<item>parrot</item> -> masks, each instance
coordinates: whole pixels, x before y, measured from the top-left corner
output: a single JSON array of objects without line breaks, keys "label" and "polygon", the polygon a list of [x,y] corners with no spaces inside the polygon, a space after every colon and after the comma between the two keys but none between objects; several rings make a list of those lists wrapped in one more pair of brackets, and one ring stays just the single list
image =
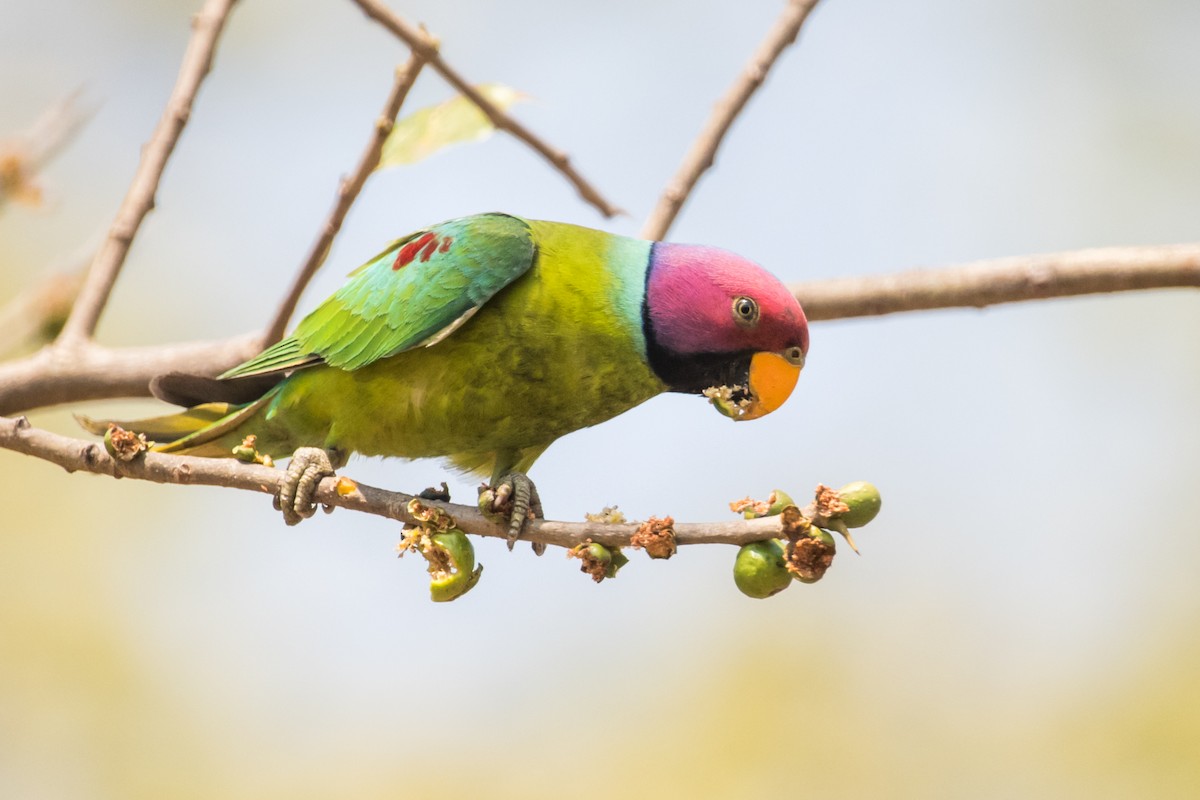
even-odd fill
[{"label": "parrot", "polygon": [[156,397],[186,408],[181,413],[127,422],[79,418],[85,429],[102,435],[110,423],[146,436],[155,452],[231,458],[250,434],[258,453],[291,460],[275,502],[290,526],[315,513],[316,484],[346,464],[350,455],[447,459],[457,470],[486,477],[494,491],[493,515],[506,521],[510,550],[529,519],[542,516],[541,500],[527,472],[550,444],[568,433],[606,421],[664,392],[704,395],[726,416],[738,421],[757,419],[779,408],[793,392],[810,347],[807,320],[799,302],[776,277],[747,259],[714,247],[641,240],[574,225],[489,212],[447,221],[399,238],[349,275],[343,286],[300,321],[289,336],[215,378],[176,372],[155,377],[150,388]]}]

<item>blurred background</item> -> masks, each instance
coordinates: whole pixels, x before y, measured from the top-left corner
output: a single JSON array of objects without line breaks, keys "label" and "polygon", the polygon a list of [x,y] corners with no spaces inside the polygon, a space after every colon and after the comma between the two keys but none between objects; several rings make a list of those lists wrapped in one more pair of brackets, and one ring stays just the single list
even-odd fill
[{"label": "blurred background", "polygon": [[[533,471],[551,518],[575,520],[615,502],[632,518],[727,519],[732,499],[867,478],[882,488],[884,511],[820,583],[755,602],[732,585],[733,547],[688,547],[668,563],[635,556],[617,580],[595,585],[556,549],[541,558],[491,539],[476,547],[487,572],[473,593],[448,606],[429,603],[423,561],[395,558],[398,525],[342,511],[287,530],[263,495],[68,475],[46,463],[0,451],[0,795],[7,798],[740,797],[809,792],[822,797],[1190,797],[1200,783],[1200,565],[1197,396],[1200,391],[1200,301],[1192,291],[1165,291],[815,324],[810,363],[790,404],[759,423],[732,426],[696,397],[664,397],[552,446]],[[1084,247],[1196,241],[1200,208],[1200,5],[1186,0],[1010,0],[1003,2],[832,0],[822,3],[741,119],[671,235],[743,252],[790,282]],[[502,135],[373,177],[301,310],[309,310],[382,243],[431,221],[497,209],[635,234],[705,118],[780,11],[782,2],[410,0],[393,6],[443,39],[442,53],[474,82],[501,81],[534,97],[513,113],[561,149],[629,216],[606,223],[525,146]],[[260,326],[277,304],[366,137],[405,50],[348,2],[246,1],[240,4],[98,333],[110,345],[222,337]],[[15,135],[77,87],[98,112],[41,177],[43,205],[0,212],[0,302],[75,261],[104,235],[172,86],[199,0],[0,2],[0,137]],[[475,486],[431,462],[357,460],[346,471],[367,483],[410,491],[447,479],[457,500],[472,501]],[[34,424],[78,434],[67,412],[140,414],[160,407],[146,399],[34,412]],[[452,95],[432,71],[420,77],[408,111]]]}]

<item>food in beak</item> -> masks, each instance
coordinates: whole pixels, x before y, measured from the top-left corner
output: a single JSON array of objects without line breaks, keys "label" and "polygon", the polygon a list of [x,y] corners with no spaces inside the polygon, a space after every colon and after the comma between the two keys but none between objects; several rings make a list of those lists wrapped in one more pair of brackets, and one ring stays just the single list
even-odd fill
[{"label": "food in beak", "polygon": [[753,354],[745,383],[710,387],[701,392],[722,414],[736,421],[757,419],[770,413],[783,405],[794,389],[802,368],[780,355],[769,351]]}]

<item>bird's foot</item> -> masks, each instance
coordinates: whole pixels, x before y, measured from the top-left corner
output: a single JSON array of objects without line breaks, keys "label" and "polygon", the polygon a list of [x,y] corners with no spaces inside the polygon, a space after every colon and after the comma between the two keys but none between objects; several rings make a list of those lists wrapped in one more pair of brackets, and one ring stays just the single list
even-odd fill
[{"label": "bird's foot", "polygon": [[344,461],[339,452],[312,447],[301,447],[296,450],[291,457],[286,473],[281,481],[278,495],[274,498],[274,508],[282,511],[286,525],[292,526],[314,515],[317,508],[314,498],[320,481],[335,474],[335,460],[341,465]]},{"label": "bird's foot", "polygon": [[[485,486],[480,488],[480,506],[483,511],[491,516],[499,516],[502,523],[507,523],[508,529],[507,541],[509,550],[513,549],[515,543],[520,537],[529,519],[543,517],[542,505],[535,485],[524,473],[511,472],[502,476],[494,486]],[[545,550],[545,545],[541,543],[531,543],[535,553],[541,555]]]}]

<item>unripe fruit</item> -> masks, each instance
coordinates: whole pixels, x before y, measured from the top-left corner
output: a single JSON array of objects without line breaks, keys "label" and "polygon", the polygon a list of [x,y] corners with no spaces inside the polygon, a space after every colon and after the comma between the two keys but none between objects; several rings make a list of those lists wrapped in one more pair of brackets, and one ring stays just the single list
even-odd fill
[{"label": "unripe fruit", "polygon": [[865,526],[875,518],[881,509],[881,497],[879,491],[873,484],[862,481],[858,481],[846,485],[838,490],[838,494],[843,502],[849,506],[849,510],[838,517],[847,527],[854,528]]},{"label": "unripe fruit", "polygon": [[478,581],[482,571],[482,565],[476,567],[473,546],[465,533],[455,528],[448,531],[433,534],[429,537],[431,541],[431,549],[437,549],[437,553],[423,553],[429,561],[431,599],[435,602],[447,602],[458,598],[471,589]]},{"label": "unripe fruit", "polygon": [[769,505],[766,516],[772,516],[781,514],[784,509],[795,504],[793,500],[789,494],[780,489],[776,489],[771,492],[768,498]]},{"label": "unripe fruit", "polygon": [[628,559],[622,552],[620,548],[609,548],[598,543],[588,542],[569,551],[567,556],[581,559],[581,571],[592,576],[594,581],[600,582],[607,578],[615,578],[619,569],[628,563]]},{"label": "unripe fruit", "polygon": [[584,558],[597,564],[607,570],[612,561],[612,554],[610,550],[604,546],[597,543],[590,543],[584,548],[584,552],[579,555]]},{"label": "unripe fruit", "polygon": [[734,566],[734,579],[737,586],[742,593],[752,598],[763,599],[778,593],[792,584],[792,576],[786,566],[783,547],[781,541],[772,539],[748,544],[740,548]]}]

